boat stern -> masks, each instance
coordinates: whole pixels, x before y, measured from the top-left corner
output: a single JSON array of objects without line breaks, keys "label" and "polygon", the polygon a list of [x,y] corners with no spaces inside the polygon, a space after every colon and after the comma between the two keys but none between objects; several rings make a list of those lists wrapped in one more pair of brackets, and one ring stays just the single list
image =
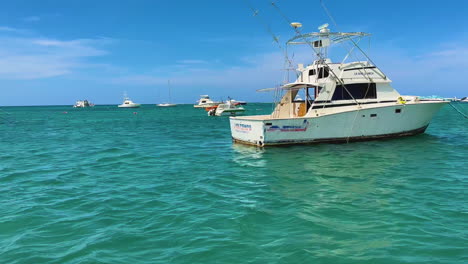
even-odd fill
[{"label": "boat stern", "polygon": [[236,142],[250,145],[263,146],[264,144],[264,123],[265,119],[270,116],[265,116],[265,118],[261,118],[264,116],[255,116],[255,118],[250,117],[246,116],[247,117],[230,117],[230,125],[232,138],[234,142]]}]

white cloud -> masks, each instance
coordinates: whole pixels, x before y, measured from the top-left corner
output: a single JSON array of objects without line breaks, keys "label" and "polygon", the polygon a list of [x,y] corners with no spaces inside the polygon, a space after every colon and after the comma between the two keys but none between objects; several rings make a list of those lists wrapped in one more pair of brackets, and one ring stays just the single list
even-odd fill
[{"label": "white cloud", "polygon": [[183,85],[202,86],[217,86],[226,85],[230,86],[241,85],[246,85],[263,84],[274,81],[278,75],[282,75],[281,71],[282,57],[280,53],[268,53],[254,56],[250,58],[246,58],[241,60],[251,62],[245,65],[241,66],[218,67],[221,65],[214,67],[208,67],[211,65],[204,65],[204,63],[193,63],[195,66],[177,70],[178,65],[155,69],[155,73],[131,75],[115,78],[112,82],[122,84],[145,85],[157,85],[167,83],[167,79],[173,80],[177,83]]},{"label": "white cloud", "polygon": [[462,95],[464,89],[464,82],[463,78],[468,66],[468,48],[460,42],[456,41],[446,45],[435,46],[433,50],[410,53],[405,48],[392,46],[383,48],[376,50],[374,60],[393,81],[393,86],[402,93],[420,95],[434,95],[449,96]]},{"label": "white cloud", "polygon": [[0,36],[0,79],[36,79],[54,77],[72,73],[77,69],[93,65],[87,58],[106,55],[108,53],[99,47],[110,41],[106,39],[79,39],[66,41],[53,39],[43,38],[38,39],[29,37],[4,37]]},{"label": "white cloud", "polygon": [[[461,85],[465,69],[468,65],[468,49],[459,42],[454,42],[443,47],[436,47],[431,50],[411,52],[404,47],[388,46],[383,46],[379,49],[373,49],[371,57],[377,64],[394,82],[393,86],[403,94],[426,95],[436,94],[444,96],[455,95],[461,96]],[[161,67],[150,72],[119,77],[112,80],[114,84],[129,85],[153,86],[164,85],[169,78],[177,85],[185,86],[188,90],[192,87],[202,87],[208,91],[216,91],[224,89],[248,90],[252,92],[257,89],[272,87],[283,82],[285,78],[284,63],[284,57],[280,51],[254,55],[238,59],[242,62],[234,66],[229,66],[225,63],[208,64],[194,63],[188,67],[181,68],[176,65]],[[295,54],[294,67],[299,63],[307,64],[312,62],[312,52],[308,49],[298,49]],[[295,80],[295,73],[290,72],[290,81]]]}]

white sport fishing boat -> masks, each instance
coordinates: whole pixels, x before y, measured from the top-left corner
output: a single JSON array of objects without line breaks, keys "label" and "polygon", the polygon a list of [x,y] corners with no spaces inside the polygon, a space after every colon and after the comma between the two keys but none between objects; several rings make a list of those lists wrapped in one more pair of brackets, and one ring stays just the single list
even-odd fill
[{"label": "white sport fishing boat", "polygon": [[208,113],[209,116],[235,116],[240,114],[244,112],[245,110],[242,106],[234,104],[231,100],[227,100],[226,102],[220,104],[216,107],[213,107],[213,109],[209,110]]},{"label": "white sport fishing boat", "polygon": [[95,105],[91,103],[87,100],[78,100],[73,107],[76,108],[81,108],[92,107]]},{"label": "white sport fishing boat", "polygon": [[[287,144],[299,144],[325,142],[344,142],[406,136],[423,133],[438,110],[449,102],[438,100],[423,100],[416,96],[401,96],[391,85],[391,81],[372,61],[357,44],[363,38],[370,34],[359,32],[349,33],[331,32],[326,24],[318,28],[321,32],[297,35],[288,41],[288,45],[306,44],[312,47],[317,59],[307,66],[299,64],[297,70],[297,79],[278,88],[282,90],[284,94],[271,115],[231,117],[230,122],[232,138],[236,142],[260,146]],[[327,56],[328,46],[347,41],[353,46],[342,62],[332,62]],[[344,62],[354,50],[359,50],[367,61]],[[291,23],[298,33],[297,28],[303,26],[299,23]],[[302,95],[303,100],[296,100],[298,94]]]},{"label": "white sport fishing boat", "polygon": [[199,103],[193,106],[196,108],[204,108],[213,107],[218,105],[223,102],[216,102],[212,101],[208,95],[203,95],[199,96],[201,97],[197,102]]},{"label": "white sport fishing boat", "polygon": [[122,104],[118,105],[119,108],[138,108],[142,105],[133,102],[127,95],[125,92],[124,96],[124,100]]}]

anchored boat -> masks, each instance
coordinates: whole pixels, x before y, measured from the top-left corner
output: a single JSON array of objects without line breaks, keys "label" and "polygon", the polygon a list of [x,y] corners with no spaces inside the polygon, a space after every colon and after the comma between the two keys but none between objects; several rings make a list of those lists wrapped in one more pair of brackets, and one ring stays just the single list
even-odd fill
[{"label": "anchored boat", "polygon": [[216,102],[212,101],[208,95],[202,95],[199,97],[201,97],[197,102],[199,103],[193,106],[196,108],[206,108],[216,106],[223,102]]},{"label": "anchored boat", "polygon": [[243,107],[232,102],[232,100],[227,100],[227,101],[218,105],[213,107],[207,108],[208,114],[210,116],[235,116],[240,114],[244,112],[245,110]]},{"label": "anchored boat", "polygon": [[171,89],[170,82],[168,79],[168,86],[169,102],[167,103],[165,103],[157,104],[158,107],[173,107],[177,106],[176,104],[172,103],[171,104],[172,100],[171,95]]},{"label": "anchored boat", "polygon": [[127,95],[128,94],[124,93],[124,100],[122,104],[118,105],[119,108],[138,108],[142,105],[133,102]]},{"label": "anchored boat", "polygon": [[245,101],[238,101],[233,99],[229,99],[229,102],[234,105],[245,105],[248,103]]},{"label": "anchored boat", "polygon": [[76,108],[81,108],[92,107],[95,105],[91,103],[87,100],[78,100],[73,107]]},{"label": "anchored boat", "polygon": [[[288,41],[286,45],[309,45],[313,50],[317,58],[313,63],[307,66],[299,64],[297,70],[297,80],[275,89],[280,89],[284,94],[270,115],[230,117],[230,124],[232,137],[235,142],[261,146],[287,144],[297,144],[327,142],[343,142],[405,136],[423,133],[438,110],[449,102],[438,100],[423,100],[416,96],[401,96],[391,85],[391,81],[371,60],[356,43],[370,34],[360,32],[346,33],[329,31],[328,24],[319,27],[320,32],[299,34]],[[329,46],[340,43],[348,41],[352,47],[342,62],[332,62],[327,56]],[[344,62],[354,50],[358,50],[368,59],[365,61]],[[293,28],[301,27],[301,23],[292,23]]]}]

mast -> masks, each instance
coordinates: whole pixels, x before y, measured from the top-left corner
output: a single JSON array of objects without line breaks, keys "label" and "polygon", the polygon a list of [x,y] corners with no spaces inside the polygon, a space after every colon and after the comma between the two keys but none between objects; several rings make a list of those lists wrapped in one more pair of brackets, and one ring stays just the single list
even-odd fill
[{"label": "mast", "polygon": [[168,80],[168,89],[169,99],[169,103],[172,103],[171,92],[170,80]]}]

